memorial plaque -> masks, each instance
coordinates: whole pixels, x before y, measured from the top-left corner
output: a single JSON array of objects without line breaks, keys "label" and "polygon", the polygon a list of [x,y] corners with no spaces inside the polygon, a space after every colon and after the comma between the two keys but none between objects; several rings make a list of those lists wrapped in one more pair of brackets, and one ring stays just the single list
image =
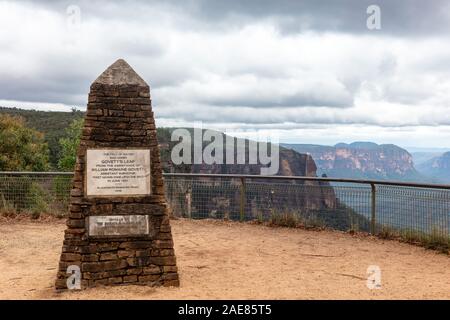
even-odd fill
[{"label": "memorial plaque", "polygon": [[89,196],[121,196],[131,196],[148,195],[151,193],[150,168],[150,149],[125,149],[121,150],[107,149],[88,149],[86,156],[86,194]]},{"label": "memorial plaque", "polygon": [[108,216],[88,216],[89,236],[132,236],[147,235],[150,233],[149,224],[149,215],[110,215]]}]

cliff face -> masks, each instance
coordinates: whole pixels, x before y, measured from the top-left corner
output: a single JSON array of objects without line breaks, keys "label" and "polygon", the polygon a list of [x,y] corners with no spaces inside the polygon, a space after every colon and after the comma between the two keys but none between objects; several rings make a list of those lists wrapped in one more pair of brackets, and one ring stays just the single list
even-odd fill
[{"label": "cliff face", "polygon": [[450,152],[447,152],[439,156],[431,159],[423,163],[418,166],[418,170],[422,173],[432,177],[438,180],[446,183],[450,183]]},{"label": "cliff face", "polygon": [[[234,137],[234,160],[235,164],[208,164],[204,163],[198,164],[188,164],[174,165],[171,160],[171,154],[172,148],[180,142],[178,141],[171,141],[171,133],[175,128],[158,128],[158,138],[164,172],[181,173],[194,173],[217,174],[237,174],[260,175],[262,167],[267,167],[260,164],[248,164],[249,154],[249,140],[245,140],[245,152],[246,164],[237,164],[237,156],[236,151],[237,139]],[[279,169],[276,175],[287,176],[316,176],[317,170],[316,163],[310,155],[300,153],[294,150],[287,148],[279,147]],[[202,151],[207,146],[208,142],[203,142]],[[191,152],[191,159],[194,152],[194,148],[192,145]],[[224,150],[223,159],[225,163],[226,153]],[[193,129],[187,129],[192,136]],[[223,140],[227,136],[223,134]]]},{"label": "cliff face", "polygon": [[[264,218],[265,220],[273,214],[278,214],[320,211],[324,212],[328,209],[333,209],[338,206],[334,190],[328,183],[309,182],[287,180],[255,179],[246,179],[244,210],[246,219]],[[241,208],[241,194],[242,188],[240,179],[216,179],[204,177],[187,181],[173,179],[170,183],[173,192],[167,194],[168,200],[172,205],[175,215],[186,216],[239,219]],[[198,164],[176,166],[170,163],[170,151],[174,144],[160,139],[161,152],[167,172],[177,172],[213,174],[231,174],[260,175],[262,164]],[[310,176],[315,177],[317,168],[315,163],[311,156],[288,149],[280,148],[279,153],[279,169],[276,175],[283,176]],[[248,147],[245,154],[248,160]]]},{"label": "cliff face", "polygon": [[[280,148],[279,157],[279,169],[276,175],[283,176],[308,176],[315,177],[317,168],[315,163],[311,156],[305,154],[301,154],[293,150],[282,148]],[[201,164],[195,164],[191,166],[191,173],[222,174],[237,174],[260,175],[262,166],[261,164],[213,164],[211,165],[203,163]],[[248,157],[248,152],[246,156]]]},{"label": "cliff face", "polygon": [[355,178],[382,179],[417,180],[421,177],[414,167],[412,156],[405,150],[395,145],[389,144],[383,145],[379,145],[372,143],[357,143],[347,144],[341,143],[334,146],[302,145],[284,145],[300,152],[309,153],[315,161],[317,165],[319,174],[325,174],[331,177]]}]

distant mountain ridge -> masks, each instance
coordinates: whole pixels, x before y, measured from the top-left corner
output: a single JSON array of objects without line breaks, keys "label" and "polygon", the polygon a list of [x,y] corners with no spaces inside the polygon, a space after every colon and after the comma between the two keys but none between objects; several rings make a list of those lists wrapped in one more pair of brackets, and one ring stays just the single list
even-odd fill
[{"label": "distant mountain ridge", "polygon": [[378,148],[381,146],[377,144],[372,142],[361,142],[357,141],[349,144],[345,143],[339,143],[334,146],[336,148],[340,148],[359,149],[369,149],[373,150]]},{"label": "distant mountain ridge", "polygon": [[294,150],[301,153],[307,153],[311,155],[317,165],[317,169],[318,174],[325,174],[330,177],[365,179],[398,180],[409,181],[430,181],[430,179],[420,174],[414,166],[412,155],[406,150],[393,144],[378,144],[371,142],[359,142],[348,143],[339,143],[333,146],[329,146],[305,144],[280,144],[283,146]]},{"label": "distant mountain ridge", "polygon": [[[27,125],[43,133],[50,149],[50,159],[54,170],[57,170],[56,165],[60,152],[59,139],[64,136],[64,131],[70,124],[73,120],[78,119],[84,116],[84,112],[77,110],[72,110],[72,112],[57,112],[28,110],[17,108],[8,108],[0,106],[0,114],[5,113],[10,115],[23,117],[26,121]],[[218,164],[208,165],[206,164],[173,166],[170,160],[170,155],[171,147],[177,143],[170,140],[171,133],[174,128],[157,128],[158,140],[160,144],[163,169],[167,172],[186,172],[199,173],[260,174],[261,165],[237,165]],[[304,154],[300,154],[290,149],[280,148],[280,159],[278,175],[297,176],[316,176],[316,166],[311,157]]]},{"label": "distant mountain ridge", "polygon": [[[349,144],[345,143],[339,143],[334,146],[329,146],[310,144],[282,144],[280,145],[301,153],[309,153],[313,161],[309,160],[302,155],[287,152],[281,148],[280,170],[279,174],[288,175],[314,175],[317,166],[317,175],[326,174],[331,177],[361,178],[370,179],[400,180],[426,182],[443,182],[442,178],[447,177],[449,169],[440,161],[433,165],[431,161],[440,154],[433,155],[414,153],[414,160],[409,152],[393,144],[385,144],[379,145],[372,142],[354,142]],[[73,110],[69,112],[52,112],[0,107],[0,112],[23,117],[29,126],[44,133],[50,149],[50,159],[54,170],[57,170],[56,164],[59,157],[60,147],[58,141],[64,134],[64,130],[73,120],[84,116],[84,112]],[[225,165],[213,166],[200,165],[193,168],[176,168],[186,172],[238,173],[254,172],[260,168],[256,166],[238,166],[233,167]],[[169,159],[170,128],[158,128],[158,138],[161,145],[162,159]],[[165,171],[174,171],[169,162],[165,162]],[[448,179],[443,181],[450,183]],[[445,168],[438,171],[440,167]],[[429,175],[434,178],[425,177]]]},{"label": "distant mountain ridge", "polygon": [[417,166],[417,167],[420,172],[436,179],[443,182],[450,183],[450,152],[447,152],[441,155],[424,162]]}]

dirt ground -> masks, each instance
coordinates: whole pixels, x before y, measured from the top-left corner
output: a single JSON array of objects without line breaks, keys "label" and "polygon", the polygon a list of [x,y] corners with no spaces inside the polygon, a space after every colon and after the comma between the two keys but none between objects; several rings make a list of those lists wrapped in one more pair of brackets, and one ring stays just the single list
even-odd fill
[{"label": "dirt ground", "polygon": [[[30,222],[26,221],[0,222],[0,299],[450,299],[450,257],[418,247],[393,241],[387,241],[369,237],[353,236],[345,233],[324,231],[310,231],[299,229],[277,228],[233,222],[209,221],[172,220],[172,226],[181,283],[179,288],[155,288],[139,286],[125,286],[97,288],[74,292],[56,293],[53,287],[65,226],[63,221]],[[367,269],[372,264],[381,268],[381,289],[369,289],[366,284],[367,278]]]}]

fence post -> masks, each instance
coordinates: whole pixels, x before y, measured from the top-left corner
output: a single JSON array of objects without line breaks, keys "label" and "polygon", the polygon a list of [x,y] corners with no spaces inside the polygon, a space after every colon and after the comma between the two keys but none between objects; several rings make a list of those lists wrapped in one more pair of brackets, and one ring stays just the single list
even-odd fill
[{"label": "fence post", "polygon": [[245,179],[246,178],[242,177],[240,178],[241,182],[240,193],[240,221],[244,221],[245,216],[245,212],[246,194],[246,190]]},{"label": "fence post", "polygon": [[374,183],[371,183],[371,224],[370,231],[372,235],[375,235],[376,229],[375,231],[376,225],[376,187]]},{"label": "fence post", "polygon": [[192,196],[191,187],[188,187],[188,188],[185,194],[185,199],[186,213],[188,218],[191,219],[192,217]]}]

